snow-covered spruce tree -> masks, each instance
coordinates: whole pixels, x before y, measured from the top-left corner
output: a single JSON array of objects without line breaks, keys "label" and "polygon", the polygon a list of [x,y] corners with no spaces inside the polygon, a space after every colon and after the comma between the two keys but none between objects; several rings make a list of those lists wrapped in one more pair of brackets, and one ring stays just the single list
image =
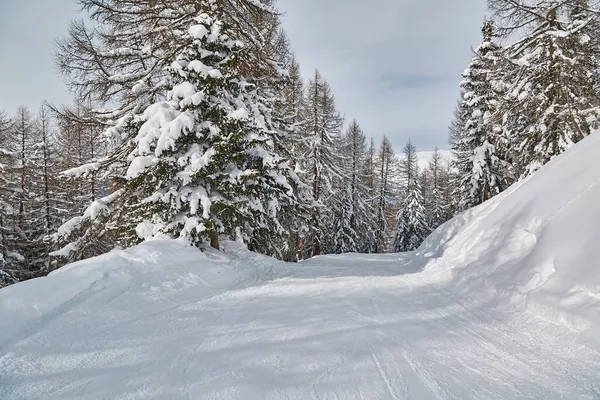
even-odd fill
[{"label": "snow-covered spruce tree", "polygon": [[457,155],[457,160],[460,164],[458,168],[460,175],[460,208],[464,210],[482,203],[500,192],[503,187],[503,164],[497,153],[501,130],[498,126],[497,112],[501,102],[503,85],[498,79],[500,66],[503,58],[501,46],[494,41],[494,23],[488,20],[482,25],[483,41],[477,49],[469,66],[463,74],[463,79],[461,87],[463,94],[460,112],[465,114],[464,128],[454,144]]},{"label": "snow-covered spruce tree", "polygon": [[510,134],[512,148],[517,149],[514,159],[518,164],[518,172],[523,176],[530,175],[551,159],[582,139],[598,126],[599,112],[598,106],[599,34],[600,13],[586,0],[536,0],[528,4],[504,0],[494,0],[489,3],[498,16],[504,31],[508,35],[513,34],[521,38],[509,48],[509,55],[519,70],[505,110],[504,127]]},{"label": "snow-covered spruce tree", "polygon": [[340,158],[336,151],[336,146],[343,123],[343,119],[337,110],[331,88],[327,82],[317,70],[309,83],[306,96],[306,132],[304,136],[304,143],[306,147],[305,164],[306,168],[311,171],[310,181],[312,186],[313,203],[311,212],[312,216],[309,235],[309,239],[312,243],[312,256],[320,255],[325,227],[329,226],[331,215],[328,202],[333,192],[333,179],[344,176],[340,170]]},{"label": "snow-covered spruce tree", "polygon": [[390,181],[395,160],[395,156],[391,142],[385,135],[381,143],[376,162],[378,176],[374,201],[375,211],[374,209],[375,221],[375,245],[373,251],[375,253],[381,253],[386,252],[389,246],[388,223],[388,211],[393,194],[392,186]]},{"label": "snow-covered spruce tree", "polygon": [[[118,243],[128,246],[158,235],[183,238],[196,245],[209,240],[213,247],[219,248],[219,234],[242,238],[252,245],[259,246],[281,230],[276,214],[282,205],[293,200],[293,191],[289,178],[293,173],[289,165],[273,152],[271,111],[273,102],[260,96],[255,83],[243,78],[240,68],[246,55],[242,43],[234,38],[223,22],[203,13],[190,21],[191,27],[180,33],[180,52],[167,69],[167,75],[160,88],[167,93],[167,100],[156,103],[124,122],[121,128],[124,137],[135,137],[118,148],[98,164],[119,160],[127,165],[124,177],[114,176],[118,189],[107,198],[95,202],[82,217],[66,224],[60,235],[75,229],[87,235],[92,224],[101,221],[95,233],[113,235]],[[78,252],[84,244],[80,239],[67,245],[67,253]]]},{"label": "snow-covered spruce tree", "polygon": [[410,140],[404,148],[404,156],[401,162],[401,168],[402,178],[405,183],[405,196],[397,215],[393,246],[393,252],[399,252],[412,251],[417,249],[430,232],[426,212],[419,176],[418,163],[416,149]]},{"label": "snow-covered spruce tree", "polygon": [[404,200],[398,213],[396,219],[396,224],[393,248],[393,252],[403,252],[416,250],[431,231],[426,220],[426,212],[420,185],[418,178],[410,187],[407,196]]},{"label": "snow-covered spruce tree", "polygon": [[342,140],[341,152],[344,160],[343,178],[340,180],[342,184],[332,198],[339,204],[334,208],[333,223],[329,230],[329,234],[331,245],[331,252],[337,254],[353,252],[364,253],[368,252],[373,248],[375,240],[373,218],[373,210],[369,201],[368,189],[365,184],[364,165],[366,154],[366,137],[356,120],[350,123],[347,131]]}]

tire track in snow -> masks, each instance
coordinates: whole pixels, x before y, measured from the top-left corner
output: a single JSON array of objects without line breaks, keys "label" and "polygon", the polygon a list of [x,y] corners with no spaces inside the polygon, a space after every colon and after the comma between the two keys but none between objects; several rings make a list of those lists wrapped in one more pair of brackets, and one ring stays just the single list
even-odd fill
[{"label": "tire track in snow", "polygon": [[403,356],[407,363],[414,372],[415,374],[438,400],[444,400],[459,399],[455,396],[453,396],[443,387],[442,387],[425,366],[421,363],[420,363],[416,357],[412,356],[405,350],[403,350]]},{"label": "tire track in snow", "polygon": [[[390,396],[394,400],[399,400],[401,399],[395,390],[393,385],[380,360],[375,353],[369,343],[367,343],[374,363],[381,378],[385,385]],[[407,399],[409,394],[405,391],[403,398]]]},{"label": "tire track in snow", "polygon": [[[389,395],[392,400],[396,400],[409,399],[409,391],[406,383],[406,379],[399,368],[398,363],[393,354],[388,351],[388,355],[397,372],[396,381],[395,383],[391,377],[391,373],[387,371],[380,359],[376,354],[371,343],[363,332],[362,340],[367,347],[376,370]],[[374,328],[380,340],[381,348],[385,350],[384,342],[381,338],[385,335],[380,329],[381,322],[373,318],[365,316],[361,311],[348,300],[344,300],[343,303],[355,316],[350,315],[349,319],[363,329]],[[370,325],[359,319],[370,321],[375,325]],[[399,389],[395,389],[397,385]]]},{"label": "tire track in snow", "polygon": [[[573,372],[571,367],[574,360],[570,360],[566,365],[562,354],[556,354],[556,348],[543,347],[539,344],[532,346],[516,340],[510,331],[501,328],[502,324],[498,317],[488,311],[482,310],[472,302],[459,296],[446,288],[440,288],[467,314],[480,321],[486,317],[496,324],[486,323],[481,324],[481,332],[475,332],[472,328],[468,327],[464,317],[458,317],[457,320],[469,333],[482,339],[482,342],[477,344],[482,348],[491,346],[512,357],[528,370],[532,377],[548,381],[547,386],[556,387],[555,382],[546,378],[553,376],[562,378],[566,376],[574,383],[574,387],[584,388],[592,396],[598,396],[597,390],[582,380],[578,372]],[[569,358],[576,356],[573,354],[567,354]],[[538,361],[533,367],[532,360]],[[534,353],[536,357],[529,357]],[[516,353],[514,349],[520,350]]]}]

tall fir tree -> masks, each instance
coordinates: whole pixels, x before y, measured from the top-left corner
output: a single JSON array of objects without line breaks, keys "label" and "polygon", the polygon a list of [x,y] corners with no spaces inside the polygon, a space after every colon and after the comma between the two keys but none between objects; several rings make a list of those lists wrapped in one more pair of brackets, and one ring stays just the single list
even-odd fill
[{"label": "tall fir tree", "polygon": [[413,143],[409,140],[404,149],[403,159],[401,161],[401,169],[402,179],[405,185],[404,191],[405,195],[400,208],[396,217],[396,224],[393,245],[393,252],[399,252],[412,251],[417,249],[430,232],[425,205],[425,201],[422,193],[416,149]]},{"label": "tall fir tree", "polygon": [[[282,205],[293,200],[294,195],[290,177],[293,173],[287,162],[274,153],[272,112],[273,99],[262,97],[257,82],[243,77],[242,72],[248,53],[224,23],[205,13],[196,17],[187,21],[191,26],[179,33],[180,51],[167,68],[167,79],[158,86],[167,96],[167,100],[154,103],[142,112],[122,121],[119,129],[122,135],[133,139],[122,144],[100,162],[74,169],[71,173],[78,174],[102,168],[117,170],[112,176],[119,187],[113,194],[92,204],[82,217],[68,222],[57,235],[68,238],[75,232],[76,241],[68,243],[61,254],[71,257],[79,252],[90,235],[113,235],[120,244],[129,245],[160,235],[183,238],[194,244],[210,241],[211,246],[219,249],[219,234],[242,238],[254,248],[269,247],[269,236],[280,232],[281,227],[276,215]],[[214,5],[206,3],[205,8],[212,14],[220,14]],[[124,178],[119,178],[123,163],[125,167]],[[96,229],[92,226],[99,220]]]},{"label": "tall fir tree", "polygon": [[504,163],[498,153],[500,147],[501,139],[498,117],[498,111],[502,97],[503,84],[499,81],[500,69],[503,59],[502,48],[494,40],[495,35],[493,22],[489,20],[482,25],[483,41],[477,49],[469,66],[463,74],[461,85],[463,92],[462,102],[460,112],[465,114],[464,128],[454,144],[455,153],[458,155],[460,179],[460,208],[464,210],[482,203],[500,192],[503,188],[503,181],[506,174],[503,170]]}]

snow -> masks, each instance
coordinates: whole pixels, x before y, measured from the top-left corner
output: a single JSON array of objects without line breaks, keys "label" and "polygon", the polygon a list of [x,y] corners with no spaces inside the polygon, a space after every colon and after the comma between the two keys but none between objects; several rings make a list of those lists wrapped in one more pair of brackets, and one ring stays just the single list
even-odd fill
[{"label": "snow", "polygon": [[[537,317],[563,325],[577,331],[600,327],[597,317],[600,313],[600,271],[598,267],[596,251],[600,237],[598,204],[600,200],[600,160],[597,155],[600,150],[600,136],[596,133],[583,140],[560,156],[553,159],[530,178],[516,185],[487,203],[449,222],[442,230],[435,233],[423,246],[429,251],[442,254],[440,260],[426,269],[429,274],[452,274],[456,287],[471,298],[482,297],[482,286],[489,289],[486,293],[496,293],[489,301],[511,302]],[[440,243],[438,235],[457,231]]]},{"label": "snow", "polygon": [[600,322],[600,273],[597,250],[600,191],[600,135],[595,133],[550,162],[531,177],[488,202],[446,223],[430,236],[417,252],[401,254],[320,256],[297,264],[286,264],[249,252],[236,242],[224,242],[223,252],[190,248],[180,241],[156,240],[64,267],[45,278],[27,281],[0,290],[0,399],[29,399],[439,399],[598,399],[600,395]]}]

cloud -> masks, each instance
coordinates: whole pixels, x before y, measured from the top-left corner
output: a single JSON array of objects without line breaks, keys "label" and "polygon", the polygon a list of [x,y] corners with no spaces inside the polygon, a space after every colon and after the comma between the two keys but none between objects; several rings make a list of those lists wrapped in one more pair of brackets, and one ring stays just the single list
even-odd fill
[{"label": "cloud", "polygon": [[[446,146],[447,129],[457,97],[461,73],[469,62],[471,50],[480,40],[479,30],[485,11],[485,2],[481,0],[370,0],[279,0],[279,9],[285,13],[284,23],[307,80],[317,67],[333,86],[339,108],[350,119],[356,118],[368,134],[379,138],[384,134],[389,135],[398,151],[410,136],[420,149]],[[68,21],[78,17],[75,3],[70,0],[10,0],[0,13],[0,108],[12,113],[21,103],[36,109],[43,99],[59,102],[69,102],[71,98],[53,64],[54,40],[65,35]]]},{"label": "cloud", "polygon": [[66,34],[67,22],[77,16],[76,5],[70,0],[19,0],[3,4],[0,18],[0,108],[12,114],[19,105],[27,105],[34,111],[45,100],[60,102],[70,102],[71,96],[66,90],[62,80],[53,63],[55,38]]},{"label": "cloud", "polygon": [[368,3],[363,0],[279,0],[279,8],[284,14],[284,25],[289,35],[305,76],[309,77],[317,67],[332,85],[339,109],[350,119],[356,118],[367,133],[378,138],[387,133],[398,152],[409,137],[422,149],[430,149],[436,146],[447,147],[447,127],[450,122],[459,91],[460,76],[471,58],[471,47],[476,47],[480,39],[480,28],[485,12],[485,2],[480,0],[372,0]]}]

